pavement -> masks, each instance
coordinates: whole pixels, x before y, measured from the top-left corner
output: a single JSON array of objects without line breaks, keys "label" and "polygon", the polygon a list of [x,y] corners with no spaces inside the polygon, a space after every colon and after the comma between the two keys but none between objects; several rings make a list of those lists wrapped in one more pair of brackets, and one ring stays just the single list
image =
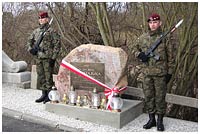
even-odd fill
[{"label": "pavement", "polygon": [[[45,110],[45,104],[41,103],[35,103],[35,99],[36,99],[41,96],[41,91],[34,89],[24,89],[13,86],[10,84],[4,84],[3,82],[2,87],[2,114],[6,116],[14,117],[14,118],[28,121],[45,125],[56,128],[61,129],[65,131],[76,132],[157,132],[157,131],[156,127],[151,128],[153,129],[146,130],[141,127],[146,123],[147,119],[148,121],[148,116],[147,114],[143,114],[120,129],[110,127],[110,126],[96,124],[94,123],[83,121],[65,116],[59,115],[49,112]],[[194,122],[177,119],[165,117],[164,119],[165,131],[166,132],[193,132],[197,133],[198,131],[198,122]]]},{"label": "pavement", "polygon": [[36,123],[30,122],[31,121],[20,120],[13,117],[5,116],[3,114],[2,119],[2,132],[31,132],[29,131],[34,132],[63,132],[63,130],[62,130],[48,126]]}]

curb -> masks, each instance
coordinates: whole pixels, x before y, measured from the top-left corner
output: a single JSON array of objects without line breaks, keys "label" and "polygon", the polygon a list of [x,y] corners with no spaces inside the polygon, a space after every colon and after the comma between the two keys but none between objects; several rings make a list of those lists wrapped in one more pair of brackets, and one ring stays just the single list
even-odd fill
[{"label": "curb", "polygon": [[2,114],[3,116],[14,117],[15,119],[24,120],[30,122],[39,124],[44,125],[55,128],[57,128],[64,131],[73,132],[83,132],[83,130],[81,129],[79,129],[67,126],[62,124],[58,124],[50,120],[45,119],[37,116],[35,116],[28,114],[24,113],[14,110],[3,107],[2,108]]}]

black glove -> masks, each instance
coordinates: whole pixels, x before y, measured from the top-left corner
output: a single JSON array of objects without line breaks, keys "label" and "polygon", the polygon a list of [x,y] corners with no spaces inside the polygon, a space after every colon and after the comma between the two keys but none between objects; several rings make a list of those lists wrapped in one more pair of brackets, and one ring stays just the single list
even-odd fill
[{"label": "black glove", "polygon": [[55,61],[54,59],[50,59],[49,61],[49,65],[52,67],[54,67]]},{"label": "black glove", "polygon": [[148,60],[148,56],[146,56],[144,52],[140,52],[138,56],[139,60],[140,58],[142,62],[147,62]]},{"label": "black glove", "polygon": [[172,74],[166,74],[165,78],[166,76],[166,82],[167,84],[170,80],[172,76]]},{"label": "black glove", "polygon": [[33,55],[37,55],[37,51],[38,52],[36,49],[32,48],[32,49],[28,51]]}]

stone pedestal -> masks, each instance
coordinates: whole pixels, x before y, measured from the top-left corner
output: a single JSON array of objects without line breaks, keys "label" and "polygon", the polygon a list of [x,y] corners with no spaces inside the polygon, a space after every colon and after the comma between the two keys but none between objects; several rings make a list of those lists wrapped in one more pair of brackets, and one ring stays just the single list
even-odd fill
[{"label": "stone pedestal", "polygon": [[12,73],[2,72],[2,82],[5,83],[12,84],[18,87],[25,88],[30,88],[30,85],[31,73],[27,71],[26,72]]},{"label": "stone pedestal", "polygon": [[108,125],[115,128],[121,128],[125,125],[133,120],[141,114],[142,114],[143,105],[142,101],[132,100],[128,100],[124,99],[124,104],[121,112],[112,112],[108,110],[104,110],[87,108],[75,106],[71,106],[66,104],[57,103],[57,104],[50,103],[46,103],[45,105],[45,109],[50,112],[56,113],[57,114],[64,115],[81,120],[95,123],[104,125]]},{"label": "stone pedestal", "polygon": [[37,76],[36,65],[32,65],[31,76],[31,88],[33,89],[37,89]]}]

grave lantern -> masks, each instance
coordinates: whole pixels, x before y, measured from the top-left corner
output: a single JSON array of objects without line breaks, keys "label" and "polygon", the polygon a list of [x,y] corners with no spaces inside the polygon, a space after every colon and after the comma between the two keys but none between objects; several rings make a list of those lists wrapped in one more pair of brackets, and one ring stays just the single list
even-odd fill
[{"label": "grave lantern", "polygon": [[58,92],[56,87],[54,86],[53,86],[51,91],[49,92],[48,96],[52,103],[58,103],[60,99],[60,95],[59,92]]},{"label": "grave lantern", "polygon": [[89,101],[87,95],[84,95],[83,98],[83,107],[89,107]]},{"label": "grave lantern", "polygon": [[67,104],[69,100],[67,94],[65,93],[63,94],[62,103]]},{"label": "grave lantern", "polygon": [[69,96],[69,104],[74,105],[76,104],[76,95],[77,97],[76,92],[73,86],[70,87]]},{"label": "grave lantern", "polygon": [[114,112],[121,112],[121,109],[123,105],[123,101],[120,97],[118,93],[114,93],[110,104],[111,107]]},{"label": "grave lantern", "polygon": [[100,96],[97,92],[97,89],[95,88],[93,89],[92,98],[92,108],[98,109],[100,105]]},{"label": "grave lantern", "polygon": [[106,99],[104,98],[101,99],[100,109],[105,110],[106,108]]}]

